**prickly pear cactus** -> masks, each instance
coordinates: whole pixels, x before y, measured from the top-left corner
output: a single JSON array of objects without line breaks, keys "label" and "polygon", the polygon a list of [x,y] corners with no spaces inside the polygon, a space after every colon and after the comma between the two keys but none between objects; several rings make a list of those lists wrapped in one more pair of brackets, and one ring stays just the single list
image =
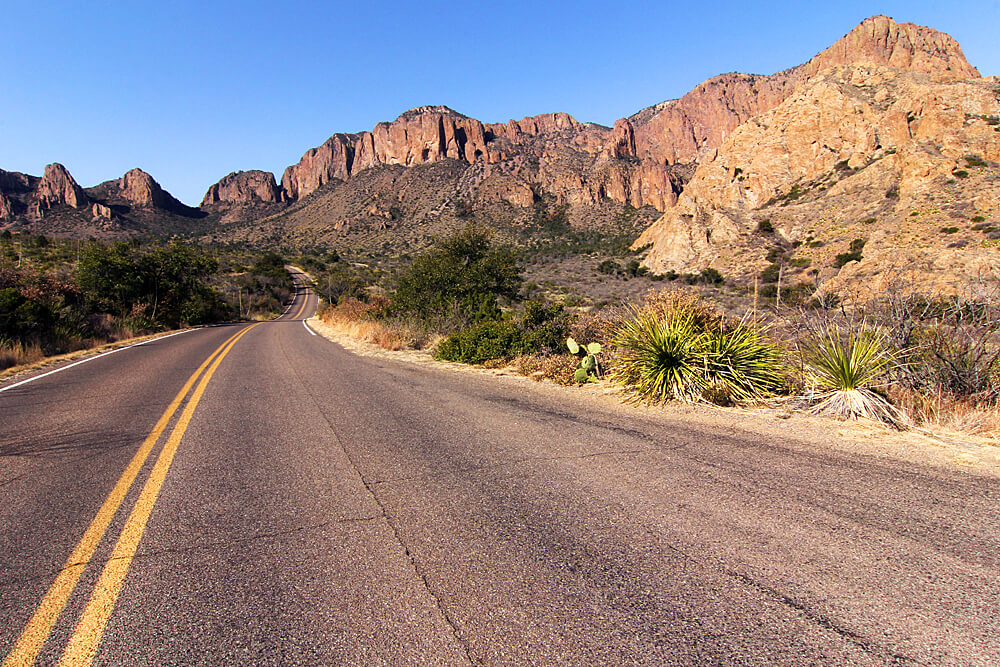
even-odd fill
[{"label": "prickly pear cactus", "polygon": [[599,378],[600,373],[599,366],[596,355],[600,353],[602,348],[599,343],[593,342],[585,345],[581,345],[571,337],[566,340],[567,347],[571,353],[581,358],[578,366],[574,373],[574,381],[579,383],[588,382],[596,382]]}]

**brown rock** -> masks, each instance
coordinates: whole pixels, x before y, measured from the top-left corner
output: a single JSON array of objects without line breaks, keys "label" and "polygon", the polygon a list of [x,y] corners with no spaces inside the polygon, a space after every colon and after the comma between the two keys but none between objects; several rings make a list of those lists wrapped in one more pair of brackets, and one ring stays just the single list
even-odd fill
[{"label": "brown rock", "polygon": [[178,204],[174,198],[163,190],[157,182],[147,173],[138,168],[134,168],[122,176],[118,183],[121,197],[134,205],[146,207],[172,208]]},{"label": "brown rock", "polygon": [[111,219],[113,215],[112,209],[109,207],[100,203],[94,202],[91,209],[92,218],[96,220],[103,219]]},{"label": "brown rock", "polygon": [[[1000,194],[984,199],[991,167],[982,167],[983,186],[964,185],[952,173],[967,166],[967,155],[988,165],[1000,162],[1000,134],[986,120],[1000,115],[1000,101],[992,84],[982,79],[944,81],[894,68],[862,65],[828,69],[814,77],[779,106],[742,124],[701,164],[675,204],[639,238],[635,245],[653,244],[645,263],[655,271],[690,271],[712,266],[738,272],[760,269],[762,241],[753,233],[758,220],[766,217],[784,238],[801,240],[829,229],[833,240],[844,245],[853,236],[884,232],[886,246],[931,245],[941,239],[930,232],[952,224],[938,218],[944,205],[956,210],[968,187],[979,199],[962,205],[984,211],[993,211]],[[883,226],[869,229],[857,221],[871,218]],[[914,222],[929,215],[938,228]],[[741,255],[742,269],[732,262]]]},{"label": "brown rock", "polygon": [[836,43],[803,65],[768,76],[744,74],[726,74],[709,79],[681,98],[665,102],[640,112],[630,119],[635,126],[638,154],[659,163],[690,162],[720,145],[738,125],[777,106],[809,78],[830,67],[860,64],[888,66],[926,74],[938,80],[955,80],[980,77],[978,71],[967,62],[958,43],[948,35],[928,28],[907,23],[897,23],[886,16],[875,16],[864,21]]},{"label": "brown rock", "polygon": [[14,210],[11,201],[0,191],[0,221],[11,221],[14,217]]},{"label": "brown rock", "polygon": [[231,173],[209,188],[202,202],[202,207],[220,204],[279,203],[283,201],[283,193],[276,183],[272,173],[256,170],[235,172]]},{"label": "brown rock", "polygon": [[334,134],[322,145],[306,152],[297,164],[286,169],[281,180],[282,187],[289,198],[298,199],[304,197],[332,179],[347,180],[351,173],[355,155],[355,136],[341,134]]},{"label": "brown rock", "polygon": [[634,128],[631,122],[627,119],[619,119],[615,123],[611,140],[608,150],[611,156],[619,159],[629,157],[635,157],[637,154]]},{"label": "brown rock", "polygon": [[73,208],[82,208],[88,205],[89,201],[83,190],[75,181],[63,165],[56,163],[46,165],[44,173],[35,190],[35,196],[39,205],[36,208],[37,215],[41,215],[42,209],[48,209],[56,205],[67,205]]}]

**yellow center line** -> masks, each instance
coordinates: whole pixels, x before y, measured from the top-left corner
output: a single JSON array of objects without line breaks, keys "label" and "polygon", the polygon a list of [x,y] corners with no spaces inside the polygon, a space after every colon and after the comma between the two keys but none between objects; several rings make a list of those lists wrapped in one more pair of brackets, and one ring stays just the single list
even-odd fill
[{"label": "yellow center line", "polygon": [[242,336],[259,324],[254,324],[240,332],[215,359],[211,366],[205,373],[184,409],[167,441],[164,445],[131,513],[60,661],[61,666],[89,665],[93,660],[105,628],[123,584],[124,580],[177,449],[209,382],[222,361]]},{"label": "yellow center line", "polygon": [[199,376],[225,347],[244,332],[237,332],[216,349],[189,378],[161,416],[152,430],[133,457],[62,568],[19,637],[18,641],[2,663],[2,667],[12,667],[33,664],[73,591],[82,573],[92,558],[108,527],[157,441]]},{"label": "yellow center line", "polygon": [[308,303],[309,292],[305,292],[305,299],[297,314],[293,318],[293,320],[299,318],[303,313]]}]

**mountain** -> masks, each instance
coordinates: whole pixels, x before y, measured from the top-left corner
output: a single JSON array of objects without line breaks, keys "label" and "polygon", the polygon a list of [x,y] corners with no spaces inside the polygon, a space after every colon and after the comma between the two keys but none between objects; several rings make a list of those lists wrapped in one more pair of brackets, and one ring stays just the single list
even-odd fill
[{"label": "mountain", "polygon": [[771,278],[778,270],[786,280],[836,286],[889,270],[887,256],[907,266],[922,263],[945,280],[963,280],[992,269],[992,247],[1000,230],[996,208],[998,80],[980,76],[952,37],[932,29],[875,15],[805,63],[771,75],[731,73],[713,77],[680,98],[653,105],[607,127],[578,121],[564,112],[488,124],[443,106],[421,106],[363,132],[337,132],[285,170],[279,180],[263,170],[233,172],[209,188],[198,210],[179,205],[142,172],[82,190],[59,164],[40,178],[0,171],[0,222],[48,228],[63,219],[66,233],[128,234],[141,230],[201,230],[212,240],[350,247],[377,255],[418,249],[435,236],[477,220],[516,240],[578,232],[639,239],[635,247],[649,247],[644,263],[656,272],[690,272],[711,266],[728,276],[750,279],[764,270]]},{"label": "mountain", "polygon": [[960,285],[997,272],[996,231],[999,224],[1000,87],[996,78],[981,78],[949,36],[927,29],[875,16],[807,64],[790,72],[798,80],[781,101],[735,126],[716,146],[704,145],[697,169],[682,194],[635,243],[651,246],[645,262],[654,271],[692,271],[710,266],[729,275],[750,277],[773,264],[783,265],[787,281],[806,281],[841,291],[848,288],[885,289],[902,275],[936,289],[956,289]]},{"label": "mountain", "polygon": [[188,232],[195,228],[194,222],[207,216],[204,212],[184,205],[167,192],[147,173],[136,167],[117,179],[105,182],[90,188],[81,188],[63,164],[54,163],[46,166],[42,177],[0,170],[0,224],[7,223],[7,227],[27,232],[72,236],[92,236],[100,238],[125,238],[142,233],[159,235]]}]

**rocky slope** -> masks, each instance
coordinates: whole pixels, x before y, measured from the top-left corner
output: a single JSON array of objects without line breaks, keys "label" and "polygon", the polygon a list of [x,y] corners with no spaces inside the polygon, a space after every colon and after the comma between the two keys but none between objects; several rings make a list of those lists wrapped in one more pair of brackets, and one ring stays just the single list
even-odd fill
[{"label": "rocky slope", "polygon": [[[645,261],[654,271],[691,270],[711,266],[732,275],[752,275],[774,261],[787,264],[788,280],[814,280],[839,289],[865,281],[872,288],[885,288],[885,281],[901,272],[945,290],[1000,269],[993,235],[1000,227],[1000,91],[996,77],[959,79],[936,72],[922,73],[886,66],[854,65],[834,67],[817,73],[777,107],[738,126],[720,146],[704,158],[679,200],[636,241],[652,247]],[[865,245],[859,261],[838,260],[837,255],[852,253],[850,243]],[[878,274],[885,280],[868,280]]]},{"label": "rocky slope", "polygon": [[167,192],[147,173],[139,169],[132,169],[120,178],[89,188],[82,188],[63,165],[54,163],[47,166],[42,177],[0,170],[0,226],[24,232],[63,235],[79,237],[92,236],[99,238],[126,238],[141,233],[164,234],[189,232],[197,228],[194,222],[205,217],[205,212],[184,205]]}]

